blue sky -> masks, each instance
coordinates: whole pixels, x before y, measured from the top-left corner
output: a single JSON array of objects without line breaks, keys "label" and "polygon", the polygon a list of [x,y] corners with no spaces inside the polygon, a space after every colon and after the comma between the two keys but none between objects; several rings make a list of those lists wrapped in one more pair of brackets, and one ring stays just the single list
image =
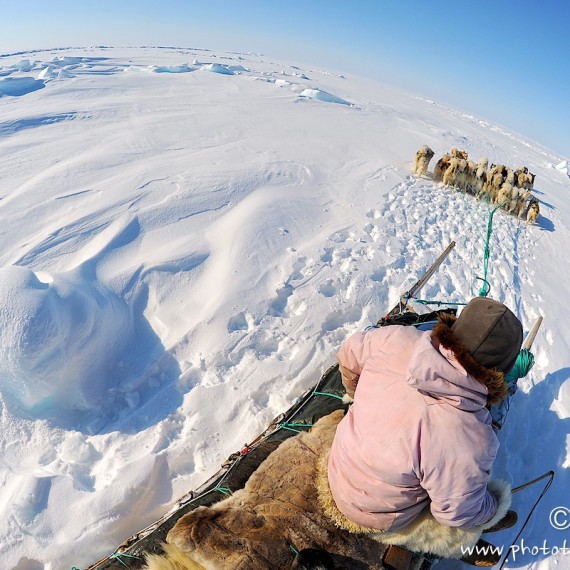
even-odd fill
[{"label": "blue sky", "polygon": [[185,1],[179,0],[50,0],[0,0],[0,53],[47,47],[97,45],[171,45],[241,51],[255,51],[287,60],[323,65],[348,74],[353,73],[404,87],[414,92],[506,126],[547,146],[566,158],[570,158],[570,122],[569,118],[570,84],[570,3],[563,0],[491,0],[455,2],[398,0],[334,0],[322,1],[300,0]]}]

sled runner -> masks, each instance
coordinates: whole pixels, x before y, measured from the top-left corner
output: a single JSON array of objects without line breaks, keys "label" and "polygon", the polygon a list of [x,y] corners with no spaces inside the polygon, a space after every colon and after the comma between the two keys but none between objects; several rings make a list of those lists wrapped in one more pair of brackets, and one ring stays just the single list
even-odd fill
[{"label": "sled runner", "polygon": [[[285,441],[299,433],[308,431],[320,419],[348,406],[343,401],[344,390],[338,364],[334,364],[324,373],[318,383],[299,398],[288,411],[276,417],[261,435],[228,458],[217,473],[199,488],[181,497],[165,515],[154,523],[124,541],[114,553],[89,566],[86,570],[117,570],[127,568],[141,568],[144,564],[146,554],[162,554],[167,534],[183,516],[202,506],[210,506],[221,501],[242,488],[265,459]],[[373,551],[363,551],[360,557],[349,560],[344,557],[343,566],[366,569],[419,570],[429,570],[438,559],[430,555],[412,552],[399,547],[389,547],[376,542]],[[402,295],[397,305],[374,326],[383,326],[395,324],[431,327],[437,321],[438,312],[455,313],[455,309],[447,309],[419,315],[409,308],[409,302],[437,269],[455,245],[453,241],[436,261],[407,292]],[[291,562],[294,557],[295,545],[291,544]]]}]

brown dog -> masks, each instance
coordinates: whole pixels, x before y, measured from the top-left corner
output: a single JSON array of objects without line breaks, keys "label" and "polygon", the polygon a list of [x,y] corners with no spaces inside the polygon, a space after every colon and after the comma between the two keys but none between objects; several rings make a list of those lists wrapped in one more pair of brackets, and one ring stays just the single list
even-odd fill
[{"label": "brown dog", "polygon": [[455,147],[451,149],[450,153],[452,157],[466,160],[468,159],[468,155],[467,151],[457,149],[456,147]]},{"label": "brown dog", "polygon": [[530,201],[528,211],[527,209],[526,224],[536,223],[538,216],[540,212],[539,203],[537,199],[533,197]]},{"label": "brown dog", "polygon": [[451,158],[450,154],[446,154],[441,158],[439,159],[434,168],[433,177],[434,181],[442,181],[446,171],[449,166]]}]

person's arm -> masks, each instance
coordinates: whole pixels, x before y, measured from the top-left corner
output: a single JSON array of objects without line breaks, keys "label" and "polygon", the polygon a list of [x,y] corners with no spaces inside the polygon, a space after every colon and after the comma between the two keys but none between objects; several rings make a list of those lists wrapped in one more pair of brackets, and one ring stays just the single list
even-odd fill
[{"label": "person's arm", "polygon": [[498,507],[497,498],[487,488],[487,484],[485,484],[464,495],[455,496],[442,498],[432,495],[431,510],[433,516],[440,524],[448,526],[455,526],[465,528],[481,525],[490,520],[496,513]]},{"label": "person's arm", "polygon": [[430,508],[433,516],[442,525],[468,528],[486,523],[492,519],[497,512],[499,500],[504,499],[488,489],[491,467],[496,455],[497,447],[495,441],[489,441],[489,446],[474,443],[469,436],[465,442],[457,434],[442,441],[434,439],[429,445],[423,445],[421,450],[422,466],[419,482],[429,495],[431,502]]},{"label": "person's arm", "polygon": [[358,332],[347,339],[343,344],[337,354],[337,358],[342,379],[343,384],[349,397],[354,398],[354,394],[366,357],[365,352],[366,332]]},{"label": "person's arm", "polygon": [[349,337],[340,348],[337,354],[337,358],[342,376],[342,382],[348,395],[353,399],[360,375],[367,361],[373,353],[381,349],[382,346],[395,331],[401,328],[400,326],[391,326],[387,327],[372,328],[364,332],[358,332]]},{"label": "person's arm", "polygon": [[378,351],[394,331],[400,327],[392,326],[387,327],[373,328],[367,331],[355,333],[344,342],[337,354],[343,384],[349,397],[353,398],[360,375],[368,359],[374,351]]},{"label": "person's arm", "polygon": [[339,370],[340,368],[342,382],[347,394],[351,400],[348,400],[349,403],[353,399],[357,384],[360,376],[347,368],[339,364]]}]

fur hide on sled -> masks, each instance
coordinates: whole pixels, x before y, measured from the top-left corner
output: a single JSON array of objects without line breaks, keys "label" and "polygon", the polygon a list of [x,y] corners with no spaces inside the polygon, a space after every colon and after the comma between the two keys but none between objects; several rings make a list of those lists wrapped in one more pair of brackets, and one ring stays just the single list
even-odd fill
[{"label": "fur hide on sled", "polygon": [[289,568],[294,558],[294,549],[321,548],[331,553],[336,569],[380,570],[387,543],[400,545],[416,551],[430,552],[445,557],[461,557],[461,547],[474,546],[485,528],[490,528],[504,516],[510,504],[510,490],[507,485],[498,492],[500,507],[494,518],[484,525],[470,529],[439,526],[427,510],[405,529],[397,532],[384,532],[359,526],[346,519],[337,509],[328,487],[326,461],[337,426],[343,416],[343,410],[338,410],[320,419],[311,430],[286,440],[264,461],[248,480],[245,487],[226,499],[209,507],[199,507],[181,518],[167,536],[164,556],[148,555],[147,570],[284,570]]},{"label": "fur hide on sled", "polygon": [[317,459],[330,448],[338,424],[343,416],[343,410],[338,410],[320,419],[310,431],[301,433],[283,442],[259,467],[249,479],[244,488],[211,507],[199,507],[181,518],[167,535],[166,556],[148,555],[148,570],[272,570],[289,569],[295,557],[294,548],[299,551],[305,548],[322,548],[331,554],[336,568],[348,568],[356,570],[379,570],[383,568],[381,560],[386,548],[369,536],[352,534],[339,528],[325,516],[318,502],[315,482]]}]

